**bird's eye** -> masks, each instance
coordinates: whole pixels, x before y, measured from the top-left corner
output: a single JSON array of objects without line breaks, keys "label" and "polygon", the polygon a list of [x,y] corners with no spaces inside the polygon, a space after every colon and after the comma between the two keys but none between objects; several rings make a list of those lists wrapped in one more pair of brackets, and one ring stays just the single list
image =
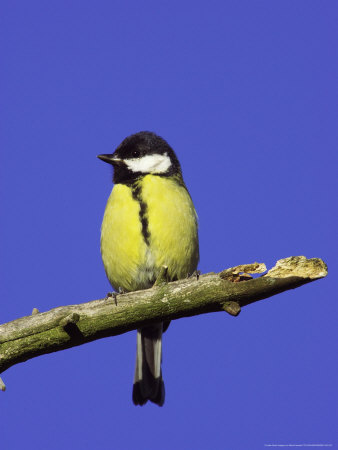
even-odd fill
[{"label": "bird's eye", "polygon": [[132,155],[134,158],[138,158],[140,155],[140,151],[136,150],[135,149],[132,153]]}]

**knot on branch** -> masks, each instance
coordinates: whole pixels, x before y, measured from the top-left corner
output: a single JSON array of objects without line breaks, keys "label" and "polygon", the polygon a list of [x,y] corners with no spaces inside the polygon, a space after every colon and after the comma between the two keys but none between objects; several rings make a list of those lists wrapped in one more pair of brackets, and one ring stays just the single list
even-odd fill
[{"label": "knot on branch", "polygon": [[224,310],[224,311],[233,316],[238,316],[241,311],[241,307],[240,306],[237,302],[233,301],[230,301],[226,302],[222,305]]},{"label": "knot on branch", "polygon": [[76,340],[83,340],[84,337],[80,329],[78,328],[77,323],[80,319],[80,315],[76,313],[72,313],[68,315],[61,319],[59,324],[70,337]]},{"label": "knot on branch", "polygon": [[61,319],[59,324],[64,328],[71,324],[75,324],[79,321],[80,317],[80,315],[76,313],[72,313],[68,315]]},{"label": "knot on branch", "polygon": [[6,387],[2,379],[0,377],[0,389],[1,391],[5,391],[6,389]]}]

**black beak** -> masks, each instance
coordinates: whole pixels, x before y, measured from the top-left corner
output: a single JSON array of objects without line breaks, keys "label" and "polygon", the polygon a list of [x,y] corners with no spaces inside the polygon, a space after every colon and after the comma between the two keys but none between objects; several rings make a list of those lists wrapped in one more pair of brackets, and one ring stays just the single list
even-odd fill
[{"label": "black beak", "polygon": [[123,160],[118,158],[114,157],[114,154],[103,154],[96,156],[101,160],[112,165],[119,165],[123,164]]}]

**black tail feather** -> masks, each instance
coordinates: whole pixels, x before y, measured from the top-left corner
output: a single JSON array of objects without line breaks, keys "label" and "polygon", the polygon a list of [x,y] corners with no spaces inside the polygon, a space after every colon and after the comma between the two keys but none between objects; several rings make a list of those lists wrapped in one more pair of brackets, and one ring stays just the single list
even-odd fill
[{"label": "black tail feather", "polygon": [[133,401],[135,405],[143,405],[149,400],[160,406],[164,405],[165,392],[162,377],[161,365],[162,353],[162,336],[163,324],[160,323],[138,330],[137,341],[137,349],[136,364],[133,391]]}]

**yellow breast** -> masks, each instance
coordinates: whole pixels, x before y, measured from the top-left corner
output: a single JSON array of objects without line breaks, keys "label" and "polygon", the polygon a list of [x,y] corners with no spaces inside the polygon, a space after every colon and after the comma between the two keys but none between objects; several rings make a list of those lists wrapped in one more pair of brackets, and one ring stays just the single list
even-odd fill
[{"label": "yellow breast", "polygon": [[167,265],[170,279],[177,279],[185,277],[196,269],[199,257],[196,213],[190,197],[185,187],[172,178],[152,175],[147,175],[138,181],[136,187],[138,195],[133,197],[131,188],[122,184],[115,185],[108,200],[103,220],[101,232],[101,250],[104,266],[109,280],[115,289],[122,287],[125,291],[147,288],[152,285],[162,265]]}]

